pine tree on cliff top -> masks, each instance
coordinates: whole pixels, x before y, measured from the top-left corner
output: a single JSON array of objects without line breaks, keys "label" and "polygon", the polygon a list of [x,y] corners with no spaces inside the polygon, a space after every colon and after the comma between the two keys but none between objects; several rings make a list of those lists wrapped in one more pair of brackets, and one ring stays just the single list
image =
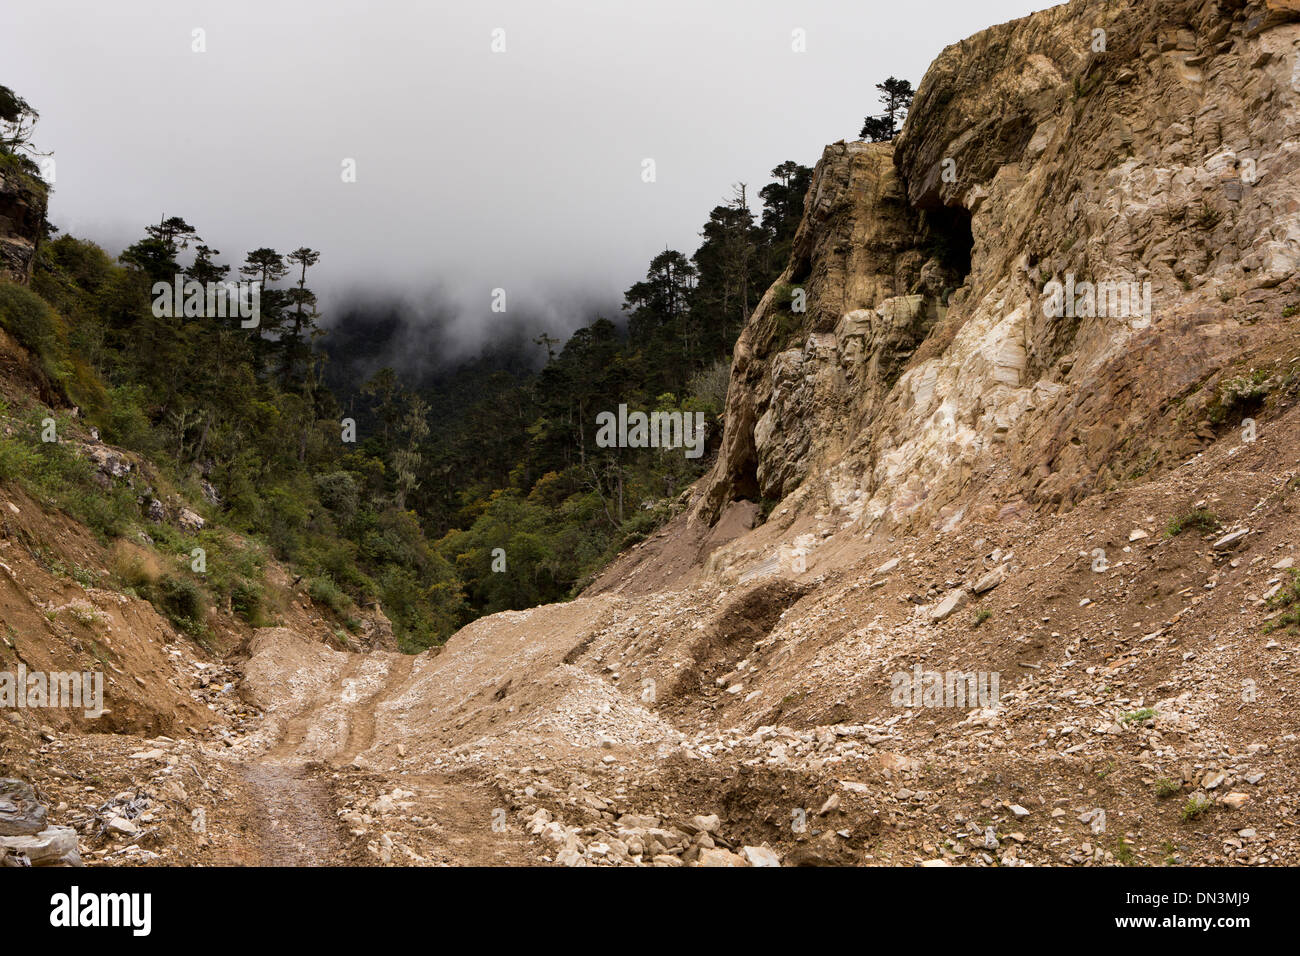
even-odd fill
[{"label": "pine tree on cliff top", "polygon": [[880,101],[885,110],[883,116],[866,116],[860,136],[873,142],[892,140],[905,120],[915,92],[910,81],[898,79],[892,76],[875,86],[880,93]]}]

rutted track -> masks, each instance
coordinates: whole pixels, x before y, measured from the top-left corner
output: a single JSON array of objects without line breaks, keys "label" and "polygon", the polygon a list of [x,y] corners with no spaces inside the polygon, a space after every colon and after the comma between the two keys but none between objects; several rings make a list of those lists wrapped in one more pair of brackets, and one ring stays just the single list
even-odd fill
[{"label": "rutted track", "polygon": [[[323,682],[302,709],[283,720],[266,722],[259,744],[261,755],[236,765],[243,784],[244,832],[254,839],[250,860],[262,865],[289,866],[425,862],[436,865],[530,865],[538,862],[538,853],[517,828],[493,826],[501,819],[500,800],[493,788],[471,773],[382,776],[368,772],[364,755],[377,741],[376,709],[412,676],[415,658],[397,653],[349,654],[333,680]],[[388,808],[384,793],[395,795],[401,818],[392,825],[421,834],[420,853],[394,853],[388,834],[381,835],[377,852],[367,853],[368,840],[358,840],[348,826],[358,810],[345,804],[360,793]]]},{"label": "rutted track", "polygon": [[326,866],[340,863],[345,846],[327,787],[300,765],[266,761],[241,767],[240,772],[246,784],[259,864],[266,866]]}]

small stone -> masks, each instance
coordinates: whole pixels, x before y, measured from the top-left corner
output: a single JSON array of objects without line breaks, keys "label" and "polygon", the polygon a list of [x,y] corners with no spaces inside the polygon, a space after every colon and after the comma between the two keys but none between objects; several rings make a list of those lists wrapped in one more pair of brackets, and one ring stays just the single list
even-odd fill
[{"label": "small stone", "polygon": [[1005,565],[999,565],[979,578],[972,586],[972,591],[976,594],[983,594],[996,588],[1005,580],[1007,573]]},{"label": "small stone", "polygon": [[745,858],[729,851],[719,848],[705,848],[700,850],[697,860],[697,865],[701,867],[736,867],[748,865]]},{"label": "small stone", "polygon": [[817,815],[821,816],[836,810],[840,807],[840,797],[838,793],[834,793],[828,798],[817,812]]},{"label": "small stone", "polygon": [[930,619],[933,624],[941,622],[950,616],[967,602],[969,595],[967,591],[959,588],[948,593],[930,612]]},{"label": "small stone", "polygon": [[585,860],[575,847],[571,846],[567,846],[556,855],[555,862],[559,865],[570,867],[577,867],[587,865]]},{"label": "small stone", "polygon": [[45,829],[47,809],[38,799],[32,787],[24,781],[13,778],[0,778],[0,836],[22,836],[36,834]]},{"label": "small stone", "polygon": [[139,826],[133,821],[127,818],[120,816],[114,816],[108,820],[106,826],[109,831],[122,836],[130,837],[134,837],[139,835],[141,831]]},{"label": "small stone", "polygon": [[617,822],[620,827],[630,830],[658,828],[660,821],[658,817],[648,815],[624,814],[617,818]]},{"label": "small stone", "polygon": [[743,846],[742,854],[750,865],[756,867],[780,867],[780,860],[776,853],[767,847]]},{"label": "small stone", "polygon": [[1212,546],[1215,550],[1231,550],[1240,544],[1250,532],[1249,529],[1241,529],[1229,533],[1223,536],[1214,542]]},{"label": "small stone", "polygon": [[692,818],[690,822],[691,827],[697,832],[708,833],[717,833],[720,828],[720,818],[715,814],[708,815],[698,815]]}]

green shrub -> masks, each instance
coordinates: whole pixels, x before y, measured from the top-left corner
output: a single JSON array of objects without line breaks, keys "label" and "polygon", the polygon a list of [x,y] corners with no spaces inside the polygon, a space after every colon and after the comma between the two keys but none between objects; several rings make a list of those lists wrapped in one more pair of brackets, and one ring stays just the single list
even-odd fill
[{"label": "green shrub", "polygon": [[692,377],[687,388],[690,403],[694,410],[704,411],[708,415],[717,416],[722,414],[725,410],[730,378],[731,366],[731,358],[721,358]]},{"label": "green shrub", "polygon": [[151,454],[158,450],[161,444],[145,409],[147,400],[142,386],[118,386],[110,390],[106,412],[97,419],[103,430],[103,436],[106,441],[128,448],[143,454]]},{"label": "green shrub", "polygon": [[1180,814],[1182,822],[1190,822],[1198,818],[1210,810],[1214,804],[1209,798],[1200,794],[1193,794],[1185,804]]},{"label": "green shrub", "polygon": [[322,504],[346,524],[352,521],[356,514],[360,503],[360,490],[354,476],[346,471],[338,471],[316,477],[315,482],[318,495]]},{"label": "green shrub", "polygon": [[265,594],[261,585],[251,581],[239,580],[232,587],[230,593],[232,611],[247,623],[255,627],[263,627],[271,623],[264,604]]},{"label": "green shrub", "polygon": [[1127,714],[1123,715],[1120,722],[1125,725],[1133,723],[1142,722],[1155,716],[1155,711],[1151,708],[1144,708]]},{"label": "green shrub", "polygon": [[661,504],[653,508],[639,510],[623,523],[620,529],[622,537],[614,554],[646,538],[673,517],[671,508]]},{"label": "green shrub", "polygon": [[1283,613],[1266,625],[1265,630],[1270,631],[1285,628],[1293,632],[1300,626],[1300,570],[1292,569],[1288,581],[1284,582],[1282,588],[1269,601],[1270,606],[1283,609]]},{"label": "green shrub", "polygon": [[[10,435],[0,434],[0,479],[17,482],[33,496],[49,502],[88,526],[106,540],[120,536],[128,532],[139,515],[133,493],[123,485],[111,485],[107,490],[97,483],[95,467],[69,444],[61,441],[42,442],[43,420],[52,413],[38,408],[16,425]],[[55,424],[56,434],[65,435],[69,425],[65,417]]]},{"label": "green shrub", "polygon": [[337,585],[333,580],[327,577],[318,577],[310,580],[308,584],[308,592],[313,602],[329,607],[337,616],[342,617],[351,609],[353,602]]},{"label": "green shrub", "polygon": [[36,355],[46,375],[55,383],[61,383],[67,376],[65,341],[66,330],[61,319],[45,301],[28,289],[8,281],[0,281],[0,326],[10,333],[18,342]]},{"label": "green shrub", "polygon": [[24,444],[9,437],[0,435],[0,481],[17,481],[25,475],[30,473],[34,466],[34,453]]},{"label": "green shrub", "polygon": [[1262,408],[1268,396],[1274,387],[1273,376],[1268,368],[1254,369],[1250,374],[1233,378],[1221,384],[1217,401],[1207,410],[1207,415],[1212,423],[1219,424],[1239,414],[1244,415],[1256,412]]},{"label": "green shrub", "polygon": [[1155,792],[1157,797],[1161,799],[1165,799],[1178,793],[1182,789],[1176,782],[1166,777],[1161,777],[1155,781]]},{"label": "green shrub", "polygon": [[200,587],[191,580],[174,576],[165,578],[149,590],[149,599],[179,629],[192,634],[201,632],[204,627],[206,604],[204,593]]}]

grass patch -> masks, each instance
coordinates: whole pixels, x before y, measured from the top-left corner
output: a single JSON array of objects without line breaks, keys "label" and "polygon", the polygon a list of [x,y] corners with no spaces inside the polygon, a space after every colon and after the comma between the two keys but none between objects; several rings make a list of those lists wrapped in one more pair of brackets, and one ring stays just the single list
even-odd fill
[{"label": "grass patch", "polygon": [[87,628],[92,628],[98,623],[99,618],[95,611],[87,606],[77,605],[73,605],[68,608],[69,616],[78,623]]},{"label": "grass patch", "polygon": [[1120,837],[1116,841],[1112,850],[1112,854],[1116,861],[1125,866],[1130,865],[1135,862],[1136,857],[1127,839]]},{"label": "grass patch", "polygon": [[1155,716],[1155,711],[1151,708],[1144,708],[1124,715],[1120,719],[1121,724],[1127,725],[1138,722],[1143,722]]},{"label": "grass patch", "polygon": [[269,627],[272,621],[266,605],[265,590],[261,585],[251,581],[240,580],[233,585],[230,594],[231,611],[253,627]]},{"label": "grass patch", "polygon": [[1211,809],[1213,804],[1209,798],[1200,794],[1193,794],[1188,800],[1180,812],[1180,818],[1182,822],[1187,823],[1198,819]]},{"label": "grass patch", "polygon": [[1154,786],[1156,796],[1160,799],[1165,799],[1174,795],[1181,791],[1181,786],[1168,777],[1161,777],[1156,780]]},{"label": "grass patch", "polygon": [[807,311],[795,311],[796,290],[804,287],[798,285],[783,283],[777,286],[772,301],[765,317],[765,322],[756,338],[760,344],[760,350],[764,351],[776,345],[779,350],[784,350],[795,346],[801,338]]},{"label": "grass patch", "polygon": [[1291,569],[1289,580],[1279,592],[1269,600],[1270,607],[1283,608],[1283,613],[1277,618],[1268,622],[1265,628],[1266,632],[1284,628],[1294,633],[1300,626],[1300,569]]},{"label": "grass patch", "polygon": [[1203,508],[1195,508],[1171,520],[1166,528],[1165,537],[1170,538],[1175,537],[1190,529],[1194,529],[1204,534],[1212,533],[1221,525],[1218,517],[1208,510]]},{"label": "grass patch", "polygon": [[109,559],[109,566],[114,580],[120,588],[129,588],[138,591],[156,585],[162,578],[162,569],[155,555],[143,548],[123,540],[118,540],[113,546]]}]

